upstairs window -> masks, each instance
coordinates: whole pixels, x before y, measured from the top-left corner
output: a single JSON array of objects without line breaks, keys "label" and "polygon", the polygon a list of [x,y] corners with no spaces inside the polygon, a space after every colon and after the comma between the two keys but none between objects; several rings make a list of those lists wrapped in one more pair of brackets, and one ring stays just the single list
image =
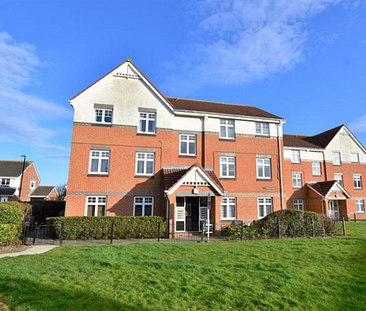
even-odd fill
[{"label": "upstairs window", "polygon": [[236,219],[236,199],[234,198],[223,198],[221,202],[221,219],[224,220],[232,220]]},{"label": "upstairs window", "polygon": [[320,162],[312,162],[312,172],[313,176],[321,176],[321,167]]},{"label": "upstairs window", "polygon": [[343,181],[343,175],[340,173],[335,173],[334,176],[334,180],[336,180],[342,187],[344,186]]},{"label": "upstairs window", "polygon": [[220,138],[223,139],[234,139],[235,137],[235,124],[234,120],[220,120]]},{"label": "upstairs window", "polygon": [[359,154],[357,153],[351,153],[351,162],[354,163],[359,163]]},{"label": "upstairs window", "polygon": [[301,188],[302,186],[302,174],[298,172],[293,172],[292,175],[292,180],[293,188]]},{"label": "upstairs window", "polygon": [[354,189],[362,189],[362,179],[360,174],[354,174],[353,177],[354,185]]},{"label": "upstairs window", "polygon": [[155,134],[156,132],[156,113],[139,112],[139,133],[150,134]]},{"label": "upstairs window", "polygon": [[332,152],[332,157],[333,165],[341,165],[341,156],[340,152]]},{"label": "upstairs window", "polygon": [[8,178],[2,178],[4,179],[0,179],[1,183],[1,186],[9,186],[10,184],[10,179]]},{"label": "upstairs window", "polygon": [[301,162],[300,151],[298,150],[292,150],[291,153],[291,163],[299,163]]},{"label": "upstairs window", "polygon": [[273,211],[272,198],[267,198],[259,197],[258,200],[258,217],[261,218],[262,218],[272,213]]},{"label": "upstairs window", "polygon": [[195,156],[196,154],[196,135],[192,135],[182,134],[180,136],[180,155],[189,156]]},{"label": "upstairs window", "polygon": [[144,153],[138,152],[136,155],[136,175],[145,176],[150,176],[154,174],[154,160],[155,154],[153,153]]},{"label": "upstairs window", "polygon": [[133,215],[136,216],[153,216],[153,197],[135,197],[134,200],[134,208]]},{"label": "upstairs window", "polygon": [[105,109],[97,108],[99,109],[95,109],[95,121],[98,123],[112,124],[113,110],[111,109]]},{"label": "upstairs window", "polygon": [[269,134],[269,123],[265,123],[257,122],[255,123],[256,127],[256,134],[259,135],[265,136],[269,136],[270,132]]},{"label": "upstairs window", "polygon": [[271,177],[271,160],[270,158],[262,157],[257,157],[256,161],[257,169],[257,178],[260,179],[270,179]]},{"label": "upstairs window", "polygon": [[87,203],[86,212],[86,216],[106,216],[106,197],[104,196],[89,196],[91,197],[87,197]]},{"label": "upstairs window", "polygon": [[235,157],[220,157],[220,177],[223,178],[235,178]]},{"label": "upstairs window", "polygon": [[92,174],[103,174],[107,175],[109,173],[109,169],[110,151],[109,151],[90,150],[90,168],[89,173]]},{"label": "upstairs window", "polygon": [[304,207],[303,204],[303,200],[301,199],[294,199],[293,203],[294,205],[294,209],[299,211],[303,211]]},{"label": "upstairs window", "polygon": [[357,199],[356,202],[356,209],[357,213],[365,213],[365,209],[364,200],[362,199]]},{"label": "upstairs window", "polygon": [[31,180],[30,183],[30,189],[35,189],[36,185],[36,182],[33,180]]}]

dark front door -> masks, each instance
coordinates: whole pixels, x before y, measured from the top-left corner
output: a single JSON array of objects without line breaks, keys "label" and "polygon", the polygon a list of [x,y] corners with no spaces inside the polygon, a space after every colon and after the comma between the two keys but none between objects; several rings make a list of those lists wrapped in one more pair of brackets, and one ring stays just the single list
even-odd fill
[{"label": "dark front door", "polygon": [[199,198],[197,197],[186,197],[186,231],[199,231]]}]

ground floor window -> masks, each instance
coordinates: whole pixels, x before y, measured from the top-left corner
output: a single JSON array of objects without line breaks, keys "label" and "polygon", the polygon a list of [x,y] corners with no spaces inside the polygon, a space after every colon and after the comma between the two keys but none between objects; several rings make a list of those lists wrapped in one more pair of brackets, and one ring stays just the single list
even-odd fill
[{"label": "ground floor window", "polygon": [[134,200],[134,208],[133,215],[136,216],[153,216],[153,197],[135,197]]},{"label": "ground floor window", "polygon": [[294,209],[297,210],[302,211],[304,210],[303,201],[302,199],[296,199],[293,201],[294,207]]},{"label": "ground floor window", "polygon": [[8,197],[0,197],[0,202],[7,202],[8,201]]},{"label": "ground floor window", "polygon": [[89,196],[91,197],[87,197],[87,201],[86,216],[105,216],[106,214],[106,197],[104,196]]},{"label": "ground floor window", "polygon": [[272,199],[273,198],[258,198],[258,214],[259,218],[262,218],[273,212]]},{"label": "ground floor window", "polygon": [[221,219],[224,220],[231,220],[236,219],[236,199],[234,198],[223,198],[221,202]]},{"label": "ground floor window", "polygon": [[364,201],[363,199],[357,199],[356,202],[356,211],[359,213],[363,213],[365,212],[365,208]]}]

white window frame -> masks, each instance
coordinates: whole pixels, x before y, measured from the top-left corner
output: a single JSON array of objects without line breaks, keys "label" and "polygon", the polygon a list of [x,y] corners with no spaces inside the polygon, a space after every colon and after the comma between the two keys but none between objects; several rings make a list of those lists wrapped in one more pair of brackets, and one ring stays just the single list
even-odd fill
[{"label": "white window frame", "polygon": [[30,182],[30,189],[35,189],[36,187],[36,181],[32,180]]},{"label": "white window frame", "polygon": [[[268,180],[272,178],[271,163],[271,158],[269,157],[261,156],[257,156],[256,161],[256,167],[257,175],[257,179],[266,179]],[[269,167],[269,176],[266,176],[265,172],[266,172],[265,168],[268,167]],[[260,176],[260,167],[262,167],[263,176]],[[266,162],[268,163],[265,163]]]},{"label": "white window frame", "polygon": [[[98,208],[97,210],[98,205],[104,205],[104,216],[106,216],[107,210],[107,197],[105,196],[87,196],[86,199],[85,211],[84,215],[87,216],[88,214],[88,207],[89,205],[93,205],[94,207],[94,215],[91,217],[96,217],[98,213]],[[95,198],[95,202],[89,202],[89,197],[90,199]],[[104,200],[104,202],[99,202],[99,200]],[[102,216],[101,216],[99,217],[104,217]]]},{"label": "white window frame", "polygon": [[362,189],[362,178],[361,174],[353,174],[353,177],[354,189]]},{"label": "white window frame", "polygon": [[365,213],[365,204],[364,199],[356,199],[356,212],[359,213]]},{"label": "white window frame", "polygon": [[[221,212],[220,210],[221,216],[221,220],[235,220],[237,215],[236,199],[235,197],[223,197],[221,201],[221,208],[220,206]],[[229,207],[233,207],[234,205],[234,215],[230,215],[231,208]],[[224,217],[224,210],[226,210],[226,213],[227,217]]]},{"label": "white window frame", "polygon": [[[258,197],[257,200],[258,218],[259,219],[263,218],[272,213],[273,213],[273,201],[272,197]],[[260,215],[260,207],[263,206],[263,215]],[[270,205],[270,213],[267,213],[267,207],[269,207]],[[262,201],[264,202],[261,202]]]},{"label": "white window frame", "polygon": [[301,163],[301,154],[300,150],[291,150],[291,163]]},{"label": "white window frame", "polygon": [[[336,180],[342,187],[344,186],[343,175],[342,173],[334,173],[334,180]],[[341,178],[339,178],[335,177],[337,176]]]},{"label": "white window frame", "polygon": [[[156,112],[146,112],[140,111],[139,114],[138,129],[138,133],[150,135],[154,135],[156,134],[157,120],[157,116]],[[149,131],[149,123],[152,122],[153,122],[153,131]],[[146,122],[145,131],[143,131],[142,126],[142,121],[144,121]]]},{"label": "white window frame", "polygon": [[315,176],[321,176],[322,174],[321,167],[321,163],[319,162],[312,162],[312,175]]},{"label": "white window frame", "polygon": [[341,153],[337,151],[333,151],[332,154],[332,161],[333,165],[337,165],[337,166],[341,165],[342,161],[341,163]]},{"label": "white window frame", "polygon": [[359,157],[359,153],[351,153],[351,162],[354,163],[359,163],[360,161]]},{"label": "white window frame", "polygon": [[[298,189],[302,187],[302,173],[300,172],[292,172],[292,187],[296,189]],[[300,185],[297,185],[297,183],[300,179]],[[298,178],[295,176],[300,176],[300,178]]]},{"label": "white window frame", "polygon": [[[133,216],[136,216],[135,211],[136,205],[141,205],[142,207],[142,215],[139,217],[148,216],[153,216],[154,214],[154,197],[150,196],[135,196],[134,199],[133,212]],[[145,210],[146,206],[151,206],[151,215],[145,215]],[[136,203],[137,199],[142,199],[142,202],[137,202]],[[146,202],[148,198],[152,202]]]},{"label": "white window frame", "polygon": [[[220,119],[220,125],[219,138],[222,139],[231,140],[235,140],[235,120],[227,119]],[[222,136],[221,130],[222,128],[226,128],[225,129],[226,136]],[[229,129],[232,129],[233,131],[233,135],[231,138],[229,135]]]},{"label": "white window frame", "polygon": [[[185,232],[186,230],[186,197],[180,197],[183,198],[183,206],[178,206],[176,202],[175,204],[175,232]],[[182,222],[184,223],[183,228],[183,230],[177,230],[177,224],[176,226],[177,221]],[[183,219],[182,220],[178,220],[178,210],[180,210],[181,211],[183,215]]]},{"label": "white window frame", "polygon": [[[107,175],[109,174],[110,166],[110,151],[108,150],[100,150],[92,149],[90,150],[89,161],[89,169],[88,173],[92,175]],[[108,169],[107,172],[103,172],[101,171],[102,165],[102,160],[108,160],[108,166],[107,164]],[[94,171],[92,171],[92,161],[93,159],[97,159],[98,161],[98,168],[96,172]],[[97,151],[99,155],[97,156],[92,154]]]},{"label": "white window frame", "polygon": [[[265,136],[267,137],[270,136],[270,124],[266,122],[255,122],[255,131],[256,135]],[[266,132],[266,128],[267,126],[267,130]]]},{"label": "white window frame", "polygon": [[[220,156],[220,178],[229,179],[235,179],[236,177],[236,157],[232,156]],[[230,166],[234,165],[234,175],[230,175],[229,165]],[[227,174],[225,175],[223,175],[223,171],[222,166],[225,165]],[[234,161],[233,162],[229,162],[229,159],[234,159]]]},{"label": "white window frame", "polygon": [[[190,156],[195,157],[197,153],[197,139],[196,135],[192,134],[180,134],[179,137],[179,155],[184,156]],[[193,141],[194,143],[194,152],[192,153],[190,153],[189,146]],[[182,150],[182,143],[186,144],[186,153],[183,153]],[[193,137],[194,139],[194,140],[192,139]]]},{"label": "white window frame", "polygon": [[[112,124],[113,122],[113,109],[107,108],[96,108],[94,109],[95,113],[95,122],[99,124]],[[98,111],[101,111],[101,121],[99,121],[97,120],[98,114],[97,110]],[[109,122],[106,121],[106,118],[109,117],[105,114],[109,113],[111,114],[110,119],[111,117],[111,121]]]},{"label": "white window frame", "polygon": [[293,202],[294,209],[300,211],[304,211],[304,203],[303,199],[294,199]]},{"label": "white window frame", "polygon": [[[155,173],[155,153],[149,152],[136,152],[135,172],[135,175],[138,176],[153,176]],[[144,170],[142,173],[138,172],[138,163],[139,161],[143,161],[144,163]],[[153,168],[153,172],[151,173],[147,173],[147,164],[148,162],[152,162]],[[139,158],[139,155],[143,155],[144,156],[143,158]],[[152,156],[152,160],[151,158],[148,158]]]},{"label": "white window frame", "polygon": [[[3,178],[1,179],[0,180],[0,186],[5,187],[11,186],[10,185],[10,178]],[[8,181],[9,182],[4,182],[4,181]]]}]

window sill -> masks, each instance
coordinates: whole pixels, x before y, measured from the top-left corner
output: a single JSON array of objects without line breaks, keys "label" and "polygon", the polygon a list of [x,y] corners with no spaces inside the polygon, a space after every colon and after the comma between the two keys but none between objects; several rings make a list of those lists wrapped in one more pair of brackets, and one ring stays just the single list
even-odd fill
[{"label": "window sill", "polygon": [[93,124],[92,122],[92,126],[96,126],[107,127],[112,127],[113,124],[111,123],[94,122]]},{"label": "window sill", "polygon": [[197,158],[197,155],[179,155],[179,158]]},{"label": "window sill", "polygon": [[220,179],[227,180],[236,180],[236,177],[220,177]]},{"label": "window sill", "polygon": [[291,160],[291,164],[301,164],[301,162],[292,162]]},{"label": "window sill", "polygon": [[323,175],[311,175],[314,177],[321,177]]},{"label": "window sill", "polygon": [[257,178],[256,181],[272,181],[272,178]]},{"label": "window sill", "polygon": [[219,141],[229,141],[234,142],[237,140],[234,138],[225,138],[221,137],[220,136]]},{"label": "window sill", "polygon": [[356,214],[365,214],[365,211],[357,211]]},{"label": "window sill", "polygon": [[221,221],[234,221],[237,219],[235,218],[221,218]]},{"label": "window sill", "polygon": [[293,187],[293,189],[301,189],[303,187]]},{"label": "window sill", "polygon": [[137,134],[135,135],[142,136],[156,136],[156,132],[154,133],[149,133],[137,132]]},{"label": "window sill", "polygon": [[138,178],[154,178],[154,175],[136,175],[133,177]]},{"label": "window sill", "polygon": [[266,138],[270,138],[270,135],[262,134],[255,134],[255,137]]},{"label": "window sill", "polygon": [[88,173],[88,175],[86,176],[91,177],[109,177],[109,174],[105,174],[95,173],[96,174],[92,173]]},{"label": "window sill", "polygon": [[363,190],[363,188],[354,188],[354,190]]},{"label": "window sill", "polygon": [[343,164],[334,164],[333,162],[333,166],[341,166]]}]

